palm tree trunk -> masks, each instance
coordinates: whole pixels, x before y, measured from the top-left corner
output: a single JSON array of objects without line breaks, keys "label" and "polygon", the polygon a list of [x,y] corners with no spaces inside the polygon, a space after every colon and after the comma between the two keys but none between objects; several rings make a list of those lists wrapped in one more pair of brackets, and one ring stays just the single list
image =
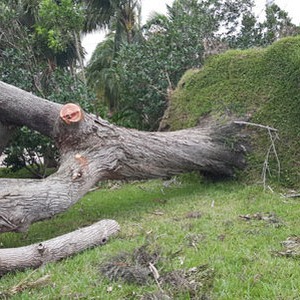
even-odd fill
[{"label": "palm tree trunk", "polygon": [[87,82],[85,72],[84,63],[82,54],[81,49],[82,48],[81,46],[79,34],[76,32],[74,32],[74,36],[76,51],[80,67],[82,79],[85,85],[87,84]]}]

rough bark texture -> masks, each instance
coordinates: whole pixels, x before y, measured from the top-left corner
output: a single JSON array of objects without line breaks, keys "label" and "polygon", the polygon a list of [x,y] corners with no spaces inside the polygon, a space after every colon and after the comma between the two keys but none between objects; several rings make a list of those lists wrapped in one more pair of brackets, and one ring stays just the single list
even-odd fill
[{"label": "rough bark texture", "polygon": [[119,230],[119,224],[113,220],[103,220],[99,222],[87,227],[75,231],[44,242],[22,247],[11,249],[0,249],[0,277],[7,272],[15,270],[21,270],[27,268],[36,268],[44,264],[62,259],[92,247],[105,244],[110,236],[118,232]]},{"label": "rough bark texture", "polygon": [[42,133],[54,139],[61,154],[61,164],[58,172],[42,180],[28,180],[0,179],[0,232],[13,231],[24,231],[32,222],[48,218],[67,209],[77,201],[98,181],[108,179],[143,179],[161,177],[166,177],[184,172],[201,171],[220,176],[233,176],[235,168],[242,168],[245,163],[243,155],[243,147],[233,149],[227,146],[235,137],[239,126],[232,122],[222,126],[215,125],[195,128],[173,132],[142,132],[115,126],[102,119],[90,114],[85,114],[80,122],[67,124],[59,117],[62,106],[45,100],[6,84],[0,82],[0,122],[15,126],[25,125]]},{"label": "rough bark texture", "polygon": [[0,122],[0,155],[4,150],[6,146],[11,138],[14,131],[14,127],[12,126],[7,126]]},{"label": "rough bark texture", "polygon": [[36,130],[47,136],[53,136],[53,126],[61,108],[61,105],[48,101],[33,95],[33,94],[26,92],[13,86],[0,81],[0,122],[9,125],[23,126],[24,125],[34,130]]}]

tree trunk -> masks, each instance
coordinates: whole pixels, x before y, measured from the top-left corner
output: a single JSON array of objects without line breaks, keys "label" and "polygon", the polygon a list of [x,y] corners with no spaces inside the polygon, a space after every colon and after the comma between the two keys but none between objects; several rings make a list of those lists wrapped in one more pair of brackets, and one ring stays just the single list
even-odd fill
[{"label": "tree trunk", "polygon": [[75,231],[44,242],[22,247],[11,249],[0,249],[0,277],[7,272],[15,270],[22,270],[26,268],[36,268],[49,262],[57,261],[92,247],[105,244],[110,236],[119,231],[119,225],[114,220],[103,220],[92,225]]},{"label": "tree trunk", "polygon": [[1,155],[1,154],[4,150],[7,144],[11,138],[13,134],[14,130],[14,127],[12,126],[7,126],[0,122],[0,157]]},{"label": "tree trunk", "polygon": [[13,231],[25,231],[32,222],[48,218],[67,209],[77,201],[96,183],[101,180],[112,179],[141,179],[166,177],[184,172],[199,171],[218,176],[232,176],[236,168],[243,168],[245,164],[243,147],[236,148],[229,147],[230,141],[234,141],[239,130],[239,126],[231,122],[225,125],[211,125],[172,132],[144,132],[115,126],[102,119],[90,114],[85,114],[78,108],[72,104],[63,106],[43,99],[4,83],[0,81],[0,122],[13,126],[25,125],[52,138],[60,151],[60,167],[56,173],[42,180],[14,179],[0,179],[0,232]]}]

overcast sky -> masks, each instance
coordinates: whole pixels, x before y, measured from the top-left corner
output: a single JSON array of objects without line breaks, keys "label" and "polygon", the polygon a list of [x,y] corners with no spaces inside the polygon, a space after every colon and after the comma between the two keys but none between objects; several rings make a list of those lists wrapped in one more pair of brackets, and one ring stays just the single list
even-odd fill
[{"label": "overcast sky", "polygon": [[[142,0],[142,20],[143,24],[149,17],[153,12],[157,12],[165,14],[167,11],[166,5],[172,5],[173,0]],[[300,25],[300,0],[273,0],[280,8],[288,12],[293,21],[296,25]],[[86,59],[88,61],[92,53],[96,47],[99,42],[103,40],[105,33],[101,32],[93,33],[88,35],[84,37],[82,42],[84,47],[87,52]],[[255,0],[256,5],[255,14],[258,16],[263,17],[263,13],[265,5],[267,1],[272,2],[272,0]]]}]

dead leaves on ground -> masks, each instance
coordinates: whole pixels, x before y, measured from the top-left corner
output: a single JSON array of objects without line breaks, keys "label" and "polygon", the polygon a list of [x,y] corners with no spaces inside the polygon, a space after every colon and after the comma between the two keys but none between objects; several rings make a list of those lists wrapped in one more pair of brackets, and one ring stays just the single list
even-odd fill
[{"label": "dead leaves on ground", "polygon": [[[277,256],[289,257],[296,258],[300,258],[300,236],[290,236],[292,237],[288,237],[285,241],[280,242],[280,243],[283,247],[284,248],[278,251],[272,251],[273,254]],[[273,224],[275,227],[279,227],[283,225],[284,223],[277,217],[275,213],[258,213],[250,215],[252,214],[241,215],[239,216],[242,220],[249,221],[254,220],[263,221],[269,224]]]},{"label": "dead leaves on ground", "polygon": [[50,284],[51,284],[51,278],[49,274],[43,276],[35,280],[31,279],[32,275],[37,271],[35,270],[32,272],[24,279],[16,285],[11,287],[12,288],[2,291],[0,291],[0,299],[9,299],[15,295],[24,291],[28,289],[34,289],[46,286]]},{"label": "dead leaves on ground", "polygon": [[298,236],[291,236],[293,237],[288,237],[286,240],[281,242],[281,244],[283,247],[284,248],[280,251],[275,252],[276,255],[281,256],[297,258],[300,258],[300,237]]},{"label": "dead leaves on ground", "polygon": [[262,213],[258,212],[260,213],[241,215],[239,215],[239,218],[246,221],[256,220],[259,221],[263,221],[269,224],[271,224],[275,227],[279,227],[283,225],[283,222],[278,218],[276,214],[272,212],[270,213]]}]

